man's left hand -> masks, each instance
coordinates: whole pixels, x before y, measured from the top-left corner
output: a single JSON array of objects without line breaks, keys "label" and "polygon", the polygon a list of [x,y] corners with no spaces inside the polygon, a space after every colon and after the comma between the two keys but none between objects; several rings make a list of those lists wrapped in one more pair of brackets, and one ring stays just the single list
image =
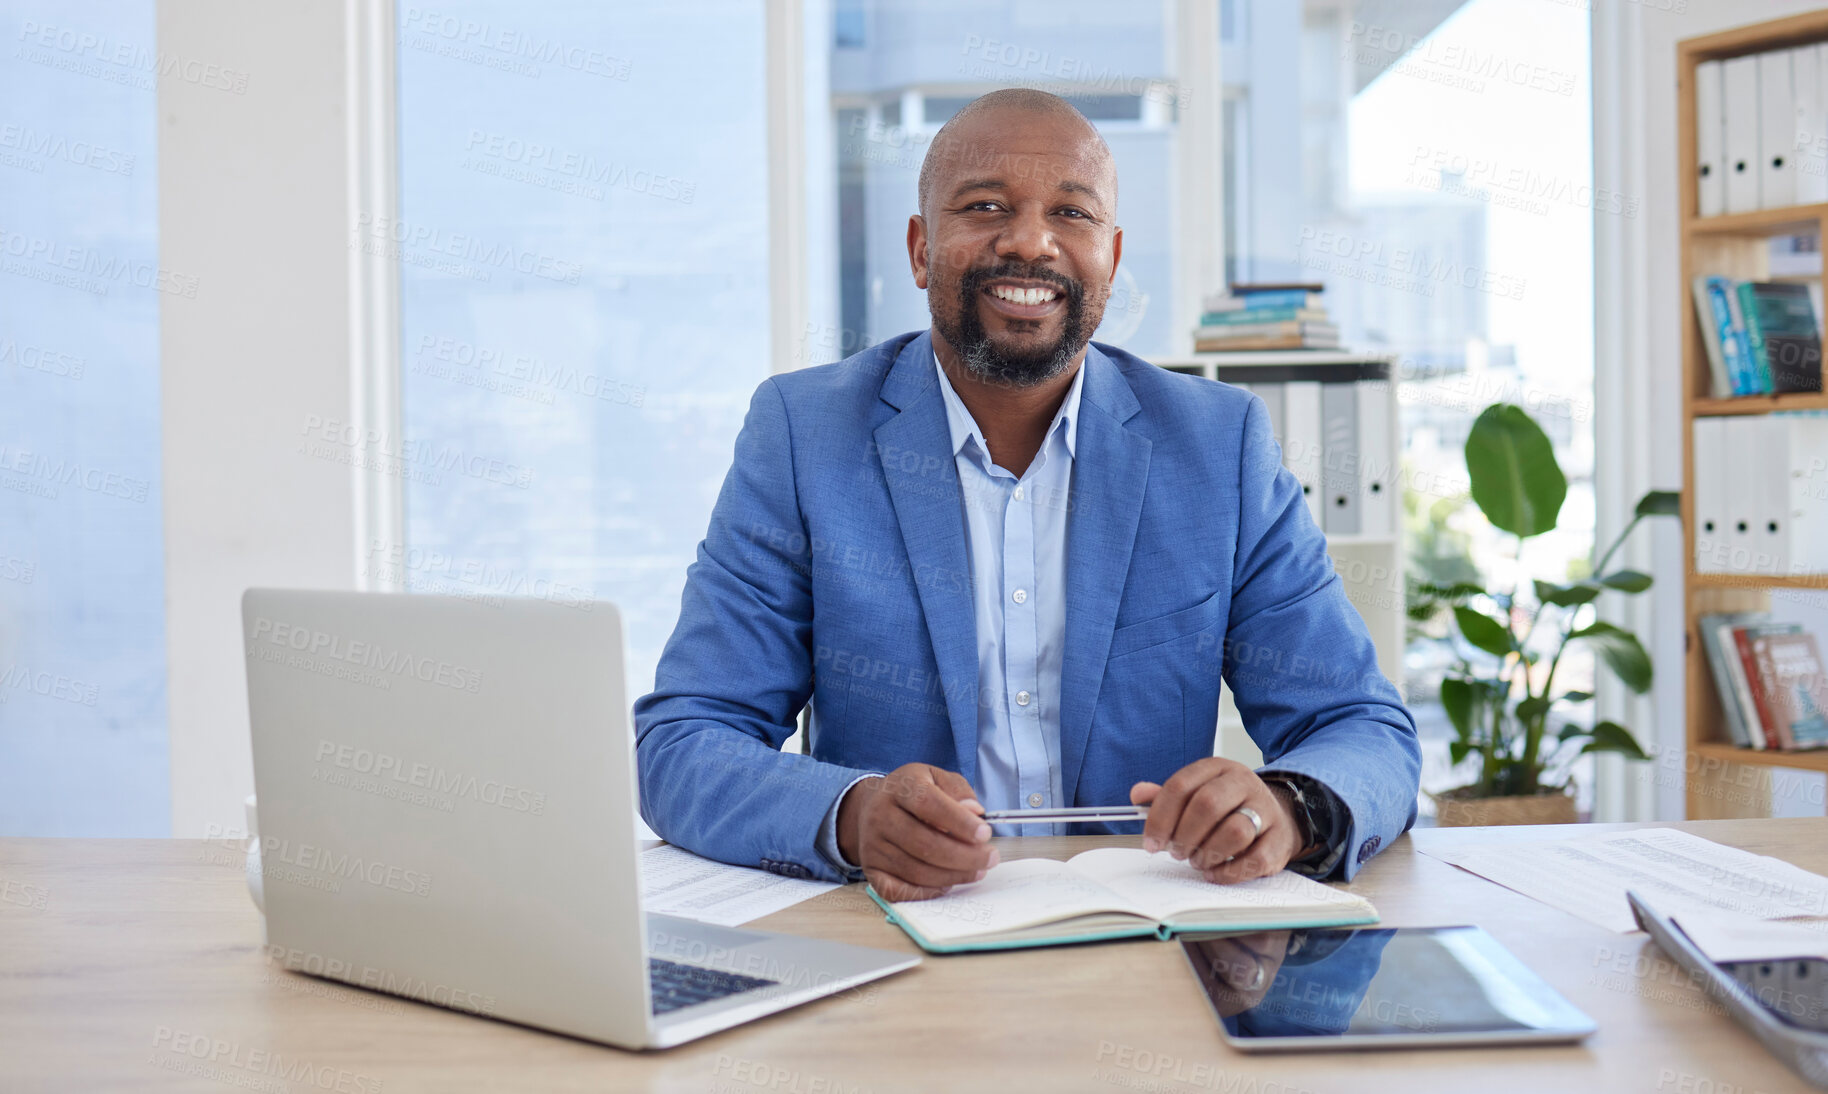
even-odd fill
[{"label": "man's left hand", "polygon": [[[1165,849],[1176,859],[1186,860],[1214,883],[1228,884],[1277,873],[1300,851],[1304,835],[1281,788],[1272,789],[1248,767],[1230,759],[1207,757],[1185,767],[1161,784],[1140,781],[1131,788],[1131,803],[1152,806],[1144,828],[1144,849],[1152,852]],[[1254,836],[1251,820],[1238,811],[1242,806],[1254,810],[1262,820],[1262,831]]]}]

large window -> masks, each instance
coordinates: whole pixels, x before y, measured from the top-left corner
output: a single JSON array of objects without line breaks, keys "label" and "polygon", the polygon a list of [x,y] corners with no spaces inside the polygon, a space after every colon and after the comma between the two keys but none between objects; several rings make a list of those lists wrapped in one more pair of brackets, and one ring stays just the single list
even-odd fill
[{"label": "large window", "polygon": [[[1593,545],[1593,409],[1592,218],[1597,213],[1636,217],[1636,200],[1592,186],[1587,5],[1520,4],[1499,0],[1381,3],[1352,0],[1234,0],[1226,21],[1228,266],[1238,280],[1319,280],[1347,346],[1398,358],[1411,573],[1423,579],[1482,581],[1489,589],[1579,576]],[[1523,556],[1464,499],[1464,444],[1471,422],[1484,407],[1499,400],[1526,406],[1548,432],[1571,485],[1557,532],[1531,540]],[[1447,762],[1451,730],[1436,699],[1445,659],[1435,644],[1418,640],[1406,660],[1406,686],[1425,739],[1424,789],[1439,790],[1465,781]],[[1563,661],[1556,680],[1591,691],[1592,656],[1580,649]],[[1576,773],[1584,797],[1593,781]]]},{"label": "large window", "polygon": [[[920,165],[936,129],[971,98],[998,87],[1035,86],[1066,95],[1098,125],[1117,157],[1126,253],[1099,338],[1147,356],[1178,352],[1187,342],[1174,308],[1187,249],[1217,244],[1182,229],[1181,125],[1196,82],[1177,72],[1176,8],[1103,2],[837,0],[805,5],[805,239],[770,241],[765,6],[755,3],[527,6],[496,2],[402,10],[400,30],[400,224],[390,226],[402,255],[406,435],[426,470],[408,474],[406,543],[369,545],[372,570],[426,592],[615,599],[629,618],[632,692],[646,691],[751,390],[770,370],[834,360],[930,321],[925,298],[909,277],[905,237]],[[1564,579],[1591,547],[1591,189],[1586,12],[1576,4],[1234,0],[1219,4],[1224,114],[1225,274],[1236,280],[1320,280],[1348,346],[1399,358],[1409,481],[1446,485],[1411,497],[1413,564],[1425,577],[1451,547],[1496,586],[1527,576]],[[1450,487],[1463,479],[1460,446],[1477,411],[1500,398],[1529,405],[1549,431],[1573,483],[1559,532],[1518,560]],[[803,249],[807,320],[792,360],[770,361],[770,246]],[[1431,700],[1441,670],[1418,643],[1406,668],[1429,746],[1428,784],[1446,785],[1446,724]],[[1592,674],[1591,662],[1574,661],[1561,678]]]},{"label": "large window", "polygon": [[538,5],[499,2],[401,7],[399,34],[400,223],[390,232],[401,252],[404,415],[408,450],[424,456],[406,475],[406,543],[367,545],[371,570],[414,589],[480,598],[527,594],[574,606],[594,597],[616,601],[627,620],[632,694],[645,693],[676,616],[684,577],[723,477],[751,392],[768,373],[767,175],[762,6],[750,0]]},{"label": "large window", "polygon": [[151,0],[93,3],[24,0],[10,5],[1,26],[7,59],[0,67],[0,834],[42,836],[163,836],[170,829],[159,442],[158,302],[161,292],[194,293],[199,285],[158,265],[154,86],[159,61]]}]

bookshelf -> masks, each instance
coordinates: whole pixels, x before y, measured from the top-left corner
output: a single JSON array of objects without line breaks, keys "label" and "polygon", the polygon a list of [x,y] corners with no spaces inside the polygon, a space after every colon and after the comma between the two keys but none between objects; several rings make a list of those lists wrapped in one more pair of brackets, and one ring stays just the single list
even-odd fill
[{"label": "bookshelf", "polygon": [[[1390,534],[1336,534],[1327,536],[1328,548],[1349,600],[1364,620],[1376,650],[1379,670],[1402,690],[1406,622],[1401,490],[1390,490],[1380,500],[1367,499],[1366,504],[1388,505]],[[1229,368],[1264,366],[1386,364],[1395,376],[1396,360],[1393,356],[1342,351],[1292,350],[1284,351],[1206,353],[1159,359],[1156,364],[1171,371],[1223,381]],[[1226,688],[1221,705],[1217,754],[1254,765],[1260,762],[1260,755],[1246,733]],[[1384,385],[1390,424],[1387,451],[1361,455],[1400,468],[1401,428],[1397,385],[1394,379]],[[1360,381],[1361,394],[1371,383]]]},{"label": "bookshelf", "polygon": [[1828,574],[1791,575],[1699,573],[1694,570],[1695,548],[1693,423],[1697,417],[1767,414],[1786,410],[1828,410],[1828,394],[1812,392],[1724,399],[1712,397],[1708,363],[1691,294],[1692,278],[1705,274],[1757,280],[1769,279],[1768,242],[1773,237],[1823,232],[1828,226],[1828,204],[1799,205],[1708,217],[1698,216],[1695,71],[1700,63],[1828,40],[1828,11],[1819,11],[1681,41],[1677,47],[1681,290],[1682,445],[1685,489],[1681,501],[1685,567],[1684,598],[1686,703],[1684,787],[1689,819],[1767,815],[1770,810],[1769,773],[1748,768],[1780,768],[1828,772],[1828,751],[1802,752],[1758,751],[1734,746],[1727,732],[1698,626],[1699,617],[1712,612],[1769,610],[1773,589],[1828,589]]}]

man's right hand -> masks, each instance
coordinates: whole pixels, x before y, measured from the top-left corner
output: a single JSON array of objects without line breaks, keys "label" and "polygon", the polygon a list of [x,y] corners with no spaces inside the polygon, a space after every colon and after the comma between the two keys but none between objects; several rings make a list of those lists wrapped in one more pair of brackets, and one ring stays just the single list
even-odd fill
[{"label": "man's right hand", "polygon": [[980,880],[999,862],[999,854],[987,845],[992,830],[981,818],[984,811],[968,782],[959,774],[923,763],[910,763],[881,778],[870,778],[854,785],[841,801],[837,822],[838,847],[845,859],[863,869],[868,880],[883,898],[890,901],[923,900],[944,895],[951,886]]}]

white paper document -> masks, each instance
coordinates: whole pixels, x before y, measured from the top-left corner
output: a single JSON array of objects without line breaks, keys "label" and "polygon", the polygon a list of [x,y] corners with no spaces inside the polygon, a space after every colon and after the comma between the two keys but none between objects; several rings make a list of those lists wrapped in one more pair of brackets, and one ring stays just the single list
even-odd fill
[{"label": "white paper document", "polygon": [[836,883],[784,877],[755,868],[735,866],[710,860],[668,844],[645,849],[641,854],[643,910],[724,926],[735,926],[765,916],[840,886]]},{"label": "white paper document", "polygon": [[1816,958],[1828,961],[1828,920],[1762,920],[1739,914],[1712,910],[1695,910],[1679,913],[1671,918],[1710,960],[1718,963]]},{"label": "white paper document", "polygon": [[1558,841],[1489,843],[1439,849],[1423,848],[1423,853],[1479,875],[1533,899],[1617,932],[1637,930],[1625,893],[1635,889],[1660,911],[1678,917],[1683,910],[1718,909],[1762,920],[1828,915],[1828,879],[1777,859],[1725,846],[1678,830],[1658,828]]}]

